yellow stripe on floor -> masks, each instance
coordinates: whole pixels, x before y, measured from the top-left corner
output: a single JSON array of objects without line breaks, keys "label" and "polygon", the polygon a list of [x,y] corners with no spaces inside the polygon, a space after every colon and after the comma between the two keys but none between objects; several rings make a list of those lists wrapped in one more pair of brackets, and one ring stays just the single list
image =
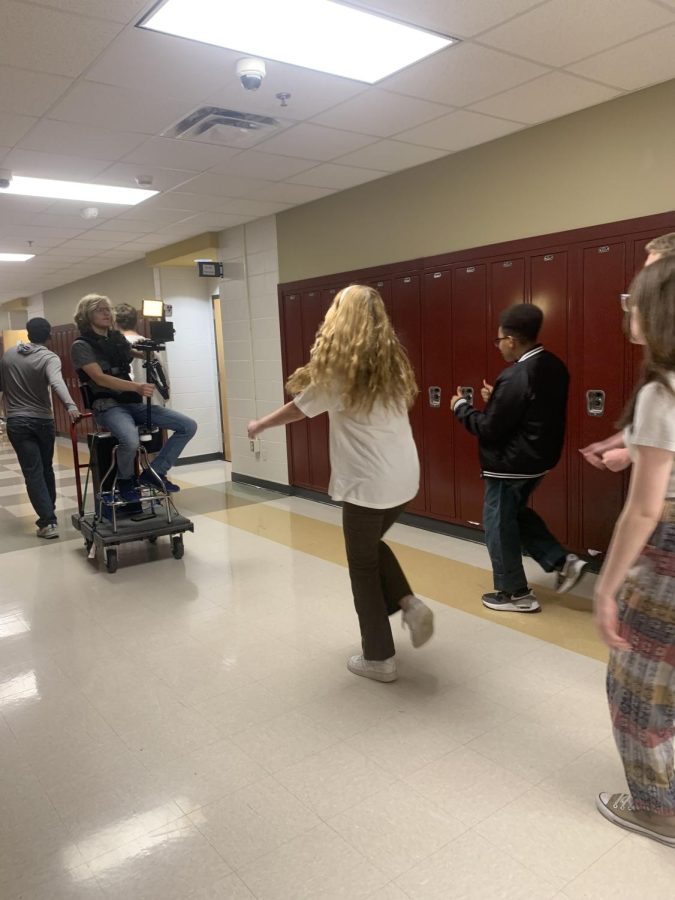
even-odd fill
[{"label": "yellow stripe on floor", "polygon": [[[418,593],[454,608],[480,617],[559,646],[602,661],[607,659],[606,649],[597,635],[593,624],[589,600],[571,595],[560,597],[551,591],[537,587],[537,594],[542,606],[542,614],[493,613],[482,607],[481,594],[493,589],[490,571],[392,541],[387,541],[396,554],[414,590]],[[347,566],[341,527],[319,520],[260,503],[237,508],[207,513],[210,517],[229,525],[339,565]]]}]

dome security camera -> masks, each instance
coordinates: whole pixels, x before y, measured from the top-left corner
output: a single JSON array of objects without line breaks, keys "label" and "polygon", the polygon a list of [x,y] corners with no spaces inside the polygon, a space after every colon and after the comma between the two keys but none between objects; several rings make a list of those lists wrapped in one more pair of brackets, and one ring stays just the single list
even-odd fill
[{"label": "dome security camera", "polygon": [[0,169],[0,189],[5,189],[9,187],[12,179],[12,173],[8,170],[4,169]]},{"label": "dome security camera", "polygon": [[244,89],[250,91],[258,90],[262,83],[266,75],[266,66],[263,60],[255,58],[244,58],[239,60],[236,65],[236,72]]}]

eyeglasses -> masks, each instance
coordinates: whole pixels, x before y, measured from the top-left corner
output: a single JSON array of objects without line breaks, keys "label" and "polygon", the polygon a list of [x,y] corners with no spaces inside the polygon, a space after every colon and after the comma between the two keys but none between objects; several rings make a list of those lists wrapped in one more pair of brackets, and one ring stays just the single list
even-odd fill
[{"label": "eyeglasses", "polygon": [[630,294],[626,293],[621,293],[620,298],[621,308],[623,312],[629,312],[631,308],[629,302],[630,298]]},{"label": "eyeglasses", "polygon": [[510,337],[508,336],[504,336],[502,337],[498,337],[493,340],[493,343],[495,347],[499,348],[502,341],[507,339]]}]

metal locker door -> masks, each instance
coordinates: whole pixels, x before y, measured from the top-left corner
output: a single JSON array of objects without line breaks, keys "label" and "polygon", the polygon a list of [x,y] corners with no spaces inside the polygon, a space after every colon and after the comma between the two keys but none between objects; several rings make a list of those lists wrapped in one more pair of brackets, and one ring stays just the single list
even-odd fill
[{"label": "metal locker door", "polygon": [[[330,469],[328,435],[328,418],[327,413],[307,420],[310,485],[312,489],[327,493],[330,477]],[[325,290],[316,289],[311,291],[303,292],[301,299],[302,328],[304,351],[304,362],[308,361],[315,338],[334,295]]]},{"label": "metal locker door", "polygon": [[[285,377],[289,376],[305,362],[305,348],[303,340],[301,294],[297,292],[283,294],[281,306],[285,355]],[[291,484],[306,488],[311,488],[309,457],[308,420],[302,420],[287,427],[289,466],[289,479]]]}]

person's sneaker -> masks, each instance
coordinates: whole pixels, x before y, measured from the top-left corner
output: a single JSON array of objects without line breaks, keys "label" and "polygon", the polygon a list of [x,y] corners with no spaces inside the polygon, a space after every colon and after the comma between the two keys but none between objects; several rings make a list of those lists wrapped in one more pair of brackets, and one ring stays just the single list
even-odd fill
[{"label": "person's sneaker", "polygon": [[157,473],[157,478],[154,473],[147,469],[142,472],[139,479],[141,485],[153,488],[156,490],[164,489],[168,493],[176,493],[180,491],[180,487],[172,482],[164,475]]},{"label": "person's sneaker", "polygon": [[394,657],[381,661],[373,661],[367,660],[361,655],[357,655],[349,658],[347,665],[348,670],[356,675],[382,682],[392,682],[398,679]]},{"label": "person's sneaker", "polygon": [[661,825],[649,821],[648,814],[639,814],[635,809],[630,794],[618,794],[600,793],[596,800],[596,807],[603,817],[614,824],[627,830],[643,835],[668,846],[675,847],[675,825],[668,824]]},{"label": "person's sneaker", "polygon": [[506,611],[524,613],[536,613],[542,611],[534,593],[529,588],[512,594],[501,591],[490,592],[483,595],[482,600],[484,606],[490,609],[498,611]]},{"label": "person's sneaker", "polygon": [[420,647],[432,637],[434,629],[434,618],[432,610],[417,597],[412,597],[408,609],[402,611],[402,625],[410,630],[411,641],[414,648]]},{"label": "person's sneaker", "polygon": [[556,592],[561,594],[569,591],[576,585],[583,575],[588,567],[589,563],[574,554],[568,554],[562,567],[556,574]]},{"label": "person's sneaker", "polygon": [[137,502],[140,498],[140,492],[135,480],[136,479],[117,479],[117,489],[120,499],[126,503]]},{"label": "person's sneaker", "polygon": [[58,526],[54,523],[52,523],[42,527],[38,527],[36,533],[38,537],[46,539],[54,539],[59,537]]}]

